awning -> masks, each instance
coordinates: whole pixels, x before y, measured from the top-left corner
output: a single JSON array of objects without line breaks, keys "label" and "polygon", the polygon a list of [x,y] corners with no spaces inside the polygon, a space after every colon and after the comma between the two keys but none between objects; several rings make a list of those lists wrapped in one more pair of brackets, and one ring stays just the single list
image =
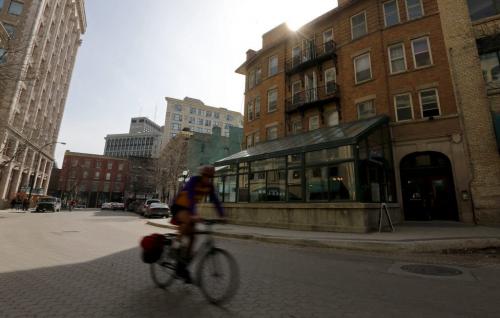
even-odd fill
[{"label": "awning", "polygon": [[367,119],[345,123],[332,127],[327,127],[300,134],[266,142],[260,143],[255,146],[222,159],[215,162],[216,166],[226,165],[234,163],[264,159],[298,153],[337,147],[347,145],[356,144],[363,137],[375,129],[389,122],[389,116],[381,115]]}]

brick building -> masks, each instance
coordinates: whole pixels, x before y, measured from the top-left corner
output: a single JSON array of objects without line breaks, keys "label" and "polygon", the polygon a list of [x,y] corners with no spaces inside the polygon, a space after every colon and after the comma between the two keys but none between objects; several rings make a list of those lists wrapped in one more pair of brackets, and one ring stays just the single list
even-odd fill
[{"label": "brick building", "polygon": [[468,168],[471,172],[470,186],[474,207],[476,222],[482,224],[500,224],[500,76],[500,2],[492,0],[437,0],[443,27],[445,41],[454,82],[458,107],[463,129],[463,137],[468,147],[468,154],[470,158]]},{"label": "brick building", "polygon": [[58,184],[58,190],[61,194],[63,202],[73,199],[77,200],[79,204],[85,205],[88,207],[98,207],[105,202],[123,202],[129,174],[129,162],[125,159],[114,158],[100,155],[80,153],[66,151]]},{"label": "brick building", "polygon": [[[338,7],[313,20],[294,32],[281,25],[264,34],[261,50],[247,50],[247,59],[236,71],[246,76],[244,138],[247,150],[217,163],[233,167],[227,171],[238,181],[228,186],[236,193],[232,202],[246,202],[234,205],[234,215],[242,223],[266,223],[271,225],[332,230],[367,230],[373,227],[380,200],[388,203],[395,220],[454,220],[470,223],[474,222],[470,182],[472,178],[467,146],[448,57],[448,49],[438,0],[342,0]],[[275,213],[274,221],[259,220],[260,210],[268,215]],[[290,208],[295,208],[294,221],[283,217]],[[269,201],[284,201],[284,205],[264,204]]]}]

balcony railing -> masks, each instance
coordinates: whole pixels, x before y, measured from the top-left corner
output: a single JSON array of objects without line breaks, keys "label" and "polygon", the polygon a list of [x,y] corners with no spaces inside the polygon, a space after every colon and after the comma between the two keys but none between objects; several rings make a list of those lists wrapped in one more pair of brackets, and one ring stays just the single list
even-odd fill
[{"label": "balcony railing", "polygon": [[335,56],[336,52],[336,43],[333,41],[328,41],[320,45],[316,45],[312,42],[309,42],[309,46],[300,50],[298,55],[293,56],[286,64],[286,70],[288,74],[292,74],[310,66],[315,63],[319,63],[331,57]]},{"label": "balcony railing", "polygon": [[338,85],[334,82],[329,82],[326,86],[322,86],[293,93],[291,97],[286,100],[286,112],[291,112],[302,109],[308,106],[316,105],[320,105],[328,102],[338,98],[339,96],[339,89]]}]

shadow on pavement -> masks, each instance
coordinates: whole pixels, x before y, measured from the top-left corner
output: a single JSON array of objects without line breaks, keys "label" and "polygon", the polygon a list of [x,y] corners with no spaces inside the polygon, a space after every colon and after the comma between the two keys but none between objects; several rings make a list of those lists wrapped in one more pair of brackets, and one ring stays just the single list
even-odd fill
[{"label": "shadow on pavement", "polygon": [[88,262],[40,269],[4,273],[0,273],[0,316],[5,317],[19,316],[62,317],[147,317],[234,317],[235,313],[230,312],[223,308],[212,306],[204,299],[199,290],[195,287],[176,282],[166,291],[155,287],[149,275],[149,266],[141,262],[138,247]]}]

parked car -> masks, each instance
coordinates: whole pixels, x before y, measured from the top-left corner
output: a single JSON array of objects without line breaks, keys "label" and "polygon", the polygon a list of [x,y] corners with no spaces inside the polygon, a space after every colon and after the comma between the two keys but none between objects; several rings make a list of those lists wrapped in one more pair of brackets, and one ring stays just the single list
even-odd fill
[{"label": "parked car", "polygon": [[149,199],[147,200],[146,200],[142,208],[139,212],[142,215],[144,215],[146,211],[152,203],[160,203],[162,202],[158,199]]},{"label": "parked car", "polygon": [[54,197],[43,197],[38,200],[36,207],[36,212],[46,212],[44,211],[59,212],[61,209],[61,202],[60,198]]},{"label": "parked car", "polygon": [[112,202],[106,202],[101,205],[101,210],[108,210],[112,209]]},{"label": "parked car", "polygon": [[170,216],[170,210],[168,205],[163,203],[151,203],[144,213],[144,216],[148,218],[155,217],[163,218],[164,217],[166,218]]},{"label": "parked car", "polygon": [[129,201],[127,205],[126,206],[126,210],[130,212],[134,212],[139,213],[142,208],[144,202],[145,201],[137,199],[139,200],[135,200]]},{"label": "parked car", "polygon": [[114,210],[123,210],[125,209],[124,204],[125,203],[117,202],[112,202],[111,204],[111,208]]}]

